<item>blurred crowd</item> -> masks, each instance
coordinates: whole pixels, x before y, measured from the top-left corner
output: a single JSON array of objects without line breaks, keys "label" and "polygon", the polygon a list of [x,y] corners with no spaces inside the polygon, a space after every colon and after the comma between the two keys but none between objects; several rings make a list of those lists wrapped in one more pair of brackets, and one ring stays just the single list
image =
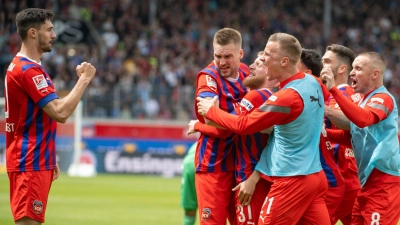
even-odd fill
[{"label": "blurred crowd", "polygon": [[352,0],[332,1],[330,36],[324,38],[324,1],[316,0],[254,0],[250,1],[228,0],[48,0],[20,1],[16,0],[3,0],[0,7],[0,78],[3,85],[5,72],[14,55],[19,51],[20,41],[16,32],[15,17],[17,12],[28,7],[49,8],[58,16],[89,22],[97,32],[100,43],[77,43],[72,46],[57,42],[54,46],[53,51],[44,55],[42,64],[52,77],[59,96],[65,96],[77,80],[75,67],[83,61],[88,61],[97,67],[97,75],[84,96],[84,116],[106,118],[174,119],[183,120],[193,118],[195,83],[196,74],[213,60],[212,40],[214,33],[220,28],[231,27],[239,30],[242,34],[245,57],[242,62],[251,63],[259,50],[263,50],[270,34],[277,32],[286,32],[298,38],[303,48],[309,48],[323,54],[327,45],[334,43],[345,45],[357,53],[365,51],[376,51],[383,55],[387,63],[387,68],[384,78],[385,84],[389,91],[399,100],[400,92],[400,2],[396,0]]}]

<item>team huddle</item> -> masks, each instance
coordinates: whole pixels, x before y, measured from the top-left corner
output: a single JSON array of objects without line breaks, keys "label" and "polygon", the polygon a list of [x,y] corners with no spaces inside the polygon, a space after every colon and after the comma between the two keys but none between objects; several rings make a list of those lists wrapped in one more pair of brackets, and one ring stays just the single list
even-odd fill
[{"label": "team huddle", "polygon": [[240,62],[244,53],[241,47],[241,35],[237,30],[225,28],[216,32],[213,42],[214,59],[208,66],[198,73],[196,87],[196,120],[189,123],[189,133],[200,132],[195,155],[195,183],[201,224],[234,224],[335,224],[339,220],[344,224],[397,224],[400,217],[400,163],[396,101],[383,85],[383,75],[386,67],[382,56],[375,52],[364,52],[357,56],[347,47],[335,44],[328,46],[323,58],[313,50],[303,49],[296,37],[283,33],[275,33],[270,36],[263,52],[258,53],[257,58],[249,67]]},{"label": "team huddle", "polygon": [[[273,224],[277,225],[306,224],[335,224],[339,219],[343,224],[396,225],[400,216],[400,163],[396,101],[383,85],[383,75],[386,67],[382,56],[375,52],[365,52],[355,56],[352,50],[340,45],[330,45],[322,58],[313,50],[302,49],[298,40],[290,34],[276,33],[270,36],[265,48],[249,67],[240,62],[244,55],[241,35],[237,30],[225,28],[216,32],[213,39],[214,60],[197,75],[195,108],[197,120],[189,122],[189,133],[201,132],[195,150],[191,151],[194,156],[194,168],[189,166],[187,170],[195,172],[194,181],[201,224],[223,225],[228,219],[230,224]],[[10,64],[5,78],[6,158],[10,189],[10,205],[15,224],[22,225],[42,224],[45,220],[48,196],[53,181],[58,178],[60,172],[56,159],[55,139],[57,122],[64,123],[73,112],[87,87],[96,74],[96,68],[86,61],[75,67],[78,78],[75,86],[65,98],[59,99],[50,76],[42,66],[40,61],[43,54],[51,51],[53,42],[56,37],[52,22],[54,15],[50,10],[31,8],[18,13],[16,19],[17,29],[22,41],[21,49]],[[186,221],[191,224],[196,211],[191,210]],[[183,208],[192,209],[197,207],[196,202],[190,202],[190,206]]]}]

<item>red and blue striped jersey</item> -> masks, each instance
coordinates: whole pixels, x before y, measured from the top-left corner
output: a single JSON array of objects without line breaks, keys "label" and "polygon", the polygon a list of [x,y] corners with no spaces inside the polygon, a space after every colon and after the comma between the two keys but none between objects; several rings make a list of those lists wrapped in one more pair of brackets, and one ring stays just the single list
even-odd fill
[{"label": "red and blue striped jersey", "polygon": [[8,172],[49,170],[56,168],[56,148],[55,143],[57,122],[45,113],[42,109],[47,103],[57,98],[53,84],[48,74],[41,65],[23,55],[18,53],[11,63],[7,70],[5,81],[5,106],[6,128],[6,163]]},{"label": "red and blue striped jersey", "polygon": [[[331,142],[334,150],[334,156],[336,160],[337,165],[343,177],[345,182],[346,190],[351,190],[358,189],[360,186],[358,178],[358,171],[354,156],[353,149],[352,151],[352,146],[348,146]],[[349,99],[355,104],[359,102],[362,98],[362,95],[358,93],[354,93],[353,88],[346,84],[342,84],[337,87],[344,96]],[[335,98],[331,95],[325,105],[332,108],[337,110],[341,110]],[[331,129],[337,129],[327,117],[325,117],[326,128]]]},{"label": "red and blue striped jersey", "polygon": [[[320,152],[320,157],[321,165],[327,178],[329,187],[336,187],[340,185],[344,184],[344,180],[335,161],[334,154],[334,150],[328,138],[322,134],[320,136],[319,148]],[[323,132],[327,133],[326,132],[323,128]]]},{"label": "red and blue striped jersey", "polygon": [[[219,100],[219,107],[223,110],[231,113],[239,103],[247,92],[246,88],[243,86],[242,82],[249,73],[249,69],[245,64],[241,63],[238,72],[238,79],[225,79],[220,75],[214,62],[211,62],[208,66],[199,72],[197,76],[196,87],[196,97],[202,97],[202,98],[218,96]],[[235,146],[235,134],[232,134],[226,138],[213,137],[205,134],[201,134],[198,140],[196,152],[195,163],[196,171],[209,172],[217,172],[232,171],[234,170]],[[195,103],[195,111],[197,119],[201,122],[205,122],[204,118],[198,114],[197,105]]]},{"label": "red and blue striped jersey", "polygon": [[[268,141],[269,135],[265,133],[258,132],[250,135],[237,135],[237,143],[235,168],[235,175],[237,183],[243,182],[251,175],[255,168],[255,167],[259,160],[262,152]],[[253,111],[255,108],[259,108],[273,93],[267,89],[260,89],[258,90],[252,90],[244,96],[238,107],[237,106],[235,110],[237,115],[246,115]]]}]

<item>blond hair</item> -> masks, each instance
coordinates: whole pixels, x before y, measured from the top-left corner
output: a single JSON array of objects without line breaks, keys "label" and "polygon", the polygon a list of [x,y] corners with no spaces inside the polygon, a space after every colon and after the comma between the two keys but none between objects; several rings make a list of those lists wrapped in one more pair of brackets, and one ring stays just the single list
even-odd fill
[{"label": "blond hair", "polygon": [[279,48],[281,51],[282,56],[287,57],[288,57],[290,61],[294,66],[299,60],[301,55],[302,49],[302,48],[299,42],[294,36],[284,33],[277,33],[273,34],[269,37],[268,42],[278,42],[279,44]]}]

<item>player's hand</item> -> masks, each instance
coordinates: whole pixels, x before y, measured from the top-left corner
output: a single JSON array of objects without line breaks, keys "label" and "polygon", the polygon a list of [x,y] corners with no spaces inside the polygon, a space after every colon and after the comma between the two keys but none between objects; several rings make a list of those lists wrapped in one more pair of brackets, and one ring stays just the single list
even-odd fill
[{"label": "player's hand", "polygon": [[86,62],[82,62],[81,64],[76,67],[76,70],[77,74],[80,78],[84,78],[89,80],[90,81],[92,80],[96,72],[96,68],[92,65],[91,64]]},{"label": "player's hand", "polygon": [[59,177],[60,173],[60,171],[58,163],[56,163],[56,169],[55,167],[54,172],[53,181],[57,179]]},{"label": "player's hand", "polygon": [[238,199],[241,205],[246,205],[250,204],[251,199],[253,195],[255,189],[256,183],[252,182],[253,181],[249,179],[243,182],[242,182],[232,189],[232,191],[238,191],[239,189],[238,198]]},{"label": "player's hand", "polygon": [[197,120],[191,120],[188,125],[188,128],[187,135],[193,134],[197,132],[197,131],[194,130],[194,127],[197,122],[200,122]]},{"label": "player's hand", "polygon": [[320,75],[321,79],[321,80],[326,86],[329,91],[333,86],[335,86],[334,76],[332,71],[330,67],[324,67],[321,71]]},{"label": "player's hand", "polygon": [[197,102],[198,109],[198,113],[203,116],[205,116],[211,107],[212,106],[218,106],[218,97],[216,96],[215,95],[213,99],[207,99],[198,97],[195,99],[199,102]]}]

